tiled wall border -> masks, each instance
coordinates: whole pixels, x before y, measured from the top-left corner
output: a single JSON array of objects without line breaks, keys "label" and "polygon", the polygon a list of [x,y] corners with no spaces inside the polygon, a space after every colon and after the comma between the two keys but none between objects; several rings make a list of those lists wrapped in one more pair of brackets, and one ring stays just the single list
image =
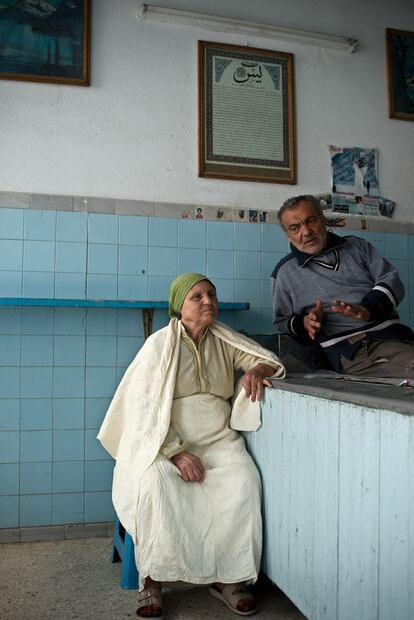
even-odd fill
[{"label": "tiled wall border", "polygon": [[0,529],[0,544],[27,542],[32,542],[58,540],[64,540],[94,537],[112,537],[114,529],[114,522],[105,522],[103,523],[75,524],[69,524],[58,526],[47,526]]},{"label": "tiled wall border", "polygon": [[[15,192],[0,192],[0,208],[13,208],[98,213],[119,215],[148,216],[164,218],[209,220],[245,223],[255,223],[259,222],[273,224],[277,223],[276,210],[258,210],[253,207],[251,209],[197,204],[166,203],[124,199],[95,197],[45,194],[35,194]],[[414,235],[414,222],[409,222],[381,217],[375,217],[338,214],[338,220],[346,223],[341,228],[356,231],[375,231]]]}]

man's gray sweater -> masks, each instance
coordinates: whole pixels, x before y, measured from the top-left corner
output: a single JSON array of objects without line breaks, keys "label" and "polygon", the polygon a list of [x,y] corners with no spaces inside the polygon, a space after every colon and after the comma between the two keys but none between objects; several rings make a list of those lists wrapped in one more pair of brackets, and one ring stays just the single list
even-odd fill
[{"label": "man's gray sweater", "polygon": [[[303,325],[303,316],[313,308],[317,299],[322,301],[325,312],[322,329],[316,340],[325,351],[334,367],[338,366],[336,362],[340,353],[352,355],[349,349],[350,338],[361,333],[372,339],[414,339],[414,335],[409,328],[400,325],[398,316],[395,309],[404,297],[404,288],[397,271],[369,242],[355,236],[341,237],[328,231],[326,248],[318,255],[305,254],[291,245],[291,253],[276,265],[271,277],[273,312],[273,325],[278,333],[288,334],[304,344],[311,342]],[[335,300],[364,305],[372,312],[370,321],[355,320],[342,314],[333,312],[331,306]]]}]

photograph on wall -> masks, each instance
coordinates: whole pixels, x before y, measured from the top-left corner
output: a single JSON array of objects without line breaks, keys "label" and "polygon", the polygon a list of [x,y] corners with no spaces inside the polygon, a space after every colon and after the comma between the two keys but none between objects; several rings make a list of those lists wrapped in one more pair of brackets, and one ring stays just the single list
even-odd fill
[{"label": "photograph on wall", "polygon": [[386,28],[386,34],[388,81],[389,109],[389,116],[396,119],[414,121],[414,31],[405,31]]},{"label": "photograph on wall", "polygon": [[90,82],[89,69],[90,27],[90,0],[0,0],[0,79],[54,83],[88,86]]},{"label": "photograph on wall", "polygon": [[296,180],[293,55],[281,52],[199,41],[199,72],[198,76],[199,98],[199,176],[204,177],[293,184]]},{"label": "photograph on wall", "polygon": [[377,175],[376,150],[372,148],[350,147],[342,147],[330,145],[329,149],[331,161],[332,203],[331,209],[335,212],[356,215],[380,215],[379,202],[379,189]]}]

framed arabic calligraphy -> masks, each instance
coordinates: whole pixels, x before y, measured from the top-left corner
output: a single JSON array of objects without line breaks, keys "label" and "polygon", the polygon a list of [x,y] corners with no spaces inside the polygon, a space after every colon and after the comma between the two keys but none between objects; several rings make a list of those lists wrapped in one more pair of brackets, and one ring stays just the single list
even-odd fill
[{"label": "framed arabic calligraphy", "polygon": [[199,72],[198,77],[199,101],[199,176],[204,177],[290,184],[296,183],[295,122],[294,111],[294,61],[293,54],[210,42],[198,41]]}]

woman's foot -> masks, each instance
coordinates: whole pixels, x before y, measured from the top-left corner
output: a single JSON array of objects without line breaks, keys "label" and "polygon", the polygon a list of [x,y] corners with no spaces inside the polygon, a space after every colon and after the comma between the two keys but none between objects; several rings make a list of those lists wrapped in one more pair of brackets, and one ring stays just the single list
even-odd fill
[{"label": "woman's foot", "polygon": [[137,609],[136,613],[138,617],[147,618],[157,618],[158,620],[162,620],[163,616],[161,593],[161,586],[160,582],[155,581],[148,577],[145,582],[144,589],[138,593],[137,602]]},{"label": "woman's foot", "polygon": [[240,583],[232,584],[215,583],[209,588],[209,592],[216,598],[220,600],[230,609],[236,614],[246,616],[254,614],[257,610],[257,604],[250,592],[249,593],[244,582]]}]

